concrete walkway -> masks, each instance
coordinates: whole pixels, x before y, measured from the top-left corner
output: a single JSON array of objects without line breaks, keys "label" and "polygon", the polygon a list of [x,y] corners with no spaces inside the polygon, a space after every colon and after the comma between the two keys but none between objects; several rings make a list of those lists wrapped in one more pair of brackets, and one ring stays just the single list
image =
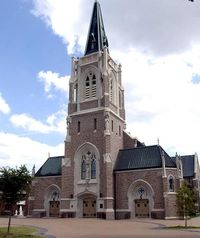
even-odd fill
[{"label": "concrete walkway", "polygon": [[[23,225],[34,226],[42,228],[42,233],[49,234],[48,238],[114,238],[153,238],[157,237],[162,238],[172,238],[177,237],[186,238],[193,238],[200,237],[200,230],[181,230],[163,229],[164,226],[184,225],[184,221],[180,220],[161,220],[145,219],[123,220],[108,221],[104,220],[94,219],[71,219],[49,218],[36,219],[30,218],[12,218],[12,225]],[[188,220],[188,225],[193,226],[200,226],[200,217]],[[0,218],[0,226],[7,226],[8,218]]]}]

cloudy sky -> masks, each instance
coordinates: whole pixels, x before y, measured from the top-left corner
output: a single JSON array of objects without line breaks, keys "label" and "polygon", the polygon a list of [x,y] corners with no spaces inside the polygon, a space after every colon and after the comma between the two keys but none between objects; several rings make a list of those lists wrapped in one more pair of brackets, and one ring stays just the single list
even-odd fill
[{"label": "cloudy sky", "polygon": [[[108,37],[111,56],[118,62],[122,64],[125,93],[127,131],[147,145],[157,144],[159,139],[159,143],[170,155],[174,156],[176,152],[181,155],[197,153],[200,155],[200,0],[192,2],[185,0],[100,0],[106,32]],[[68,83],[70,75],[70,66],[71,56],[81,56],[84,50],[94,0],[0,0],[0,27],[1,31],[0,44],[0,166],[18,166],[25,163],[30,170],[35,163],[37,170],[49,156],[64,155],[64,140],[66,132],[65,120],[67,108],[68,92]]]}]

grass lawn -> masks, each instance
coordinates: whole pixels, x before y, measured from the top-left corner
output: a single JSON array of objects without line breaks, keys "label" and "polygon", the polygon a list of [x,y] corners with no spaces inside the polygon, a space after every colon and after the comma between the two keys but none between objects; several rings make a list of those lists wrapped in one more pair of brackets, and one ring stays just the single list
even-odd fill
[{"label": "grass lawn", "polygon": [[163,228],[165,229],[200,229],[200,226],[186,226],[188,227],[177,225],[179,226],[169,226]]},{"label": "grass lawn", "polygon": [[42,236],[32,234],[38,230],[35,228],[22,226],[20,227],[11,227],[10,229],[10,233],[7,233],[7,227],[0,227],[0,238],[41,238]]}]

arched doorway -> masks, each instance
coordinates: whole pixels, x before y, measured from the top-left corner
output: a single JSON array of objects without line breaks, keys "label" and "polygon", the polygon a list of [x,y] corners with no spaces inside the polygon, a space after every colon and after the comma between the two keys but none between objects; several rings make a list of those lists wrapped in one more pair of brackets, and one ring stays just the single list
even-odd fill
[{"label": "arched doorway", "polygon": [[46,216],[55,217],[59,217],[60,213],[60,188],[56,185],[52,185],[48,187],[45,193],[44,207],[46,211]]},{"label": "arched doorway", "polygon": [[154,206],[154,193],[153,189],[149,183],[143,180],[139,179],[140,180],[137,180],[131,184],[128,190],[128,195],[127,193],[128,198],[128,202],[129,208],[131,212],[131,217],[133,218],[137,217],[138,218],[144,218],[149,217],[151,216],[151,212]]},{"label": "arched doorway", "polygon": [[95,218],[97,215],[97,204],[96,200],[97,200],[95,195],[88,193],[86,194],[82,194],[84,195],[79,196],[78,201],[78,207],[79,213],[79,217],[88,218]]}]

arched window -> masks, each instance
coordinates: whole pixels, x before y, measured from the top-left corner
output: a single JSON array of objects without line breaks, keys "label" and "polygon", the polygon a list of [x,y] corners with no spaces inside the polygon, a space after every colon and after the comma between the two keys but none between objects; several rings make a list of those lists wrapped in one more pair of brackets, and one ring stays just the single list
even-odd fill
[{"label": "arched window", "polygon": [[113,79],[111,79],[110,82],[110,101],[113,102]]},{"label": "arched window", "polygon": [[82,156],[81,165],[81,178],[82,180],[89,179],[96,179],[96,159],[95,154],[90,152],[89,150],[87,153]]},{"label": "arched window", "polygon": [[76,84],[74,85],[73,94],[73,102],[77,102],[78,94],[78,84]]},{"label": "arched window", "polygon": [[112,72],[111,71],[110,78],[109,89],[110,93],[109,91],[110,97],[110,102],[112,102],[115,106],[117,102],[117,100],[116,102],[117,94],[118,94],[117,91],[117,83],[115,74]]},{"label": "arched window", "polygon": [[86,77],[85,82],[85,98],[87,99],[91,98],[95,98],[96,96],[96,77],[94,73],[91,72],[90,71]]},{"label": "arched window", "polygon": [[92,159],[91,166],[91,179],[95,179],[96,177],[96,160],[94,159]]},{"label": "arched window", "polygon": [[169,190],[170,192],[174,192],[174,180],[173,176],[169,176],[168,182],[169,186]]},{"label": "arched window", "polygon": [[82,159],[81,168],[81,179],[86,179],[86,163],[84,159]]}]

